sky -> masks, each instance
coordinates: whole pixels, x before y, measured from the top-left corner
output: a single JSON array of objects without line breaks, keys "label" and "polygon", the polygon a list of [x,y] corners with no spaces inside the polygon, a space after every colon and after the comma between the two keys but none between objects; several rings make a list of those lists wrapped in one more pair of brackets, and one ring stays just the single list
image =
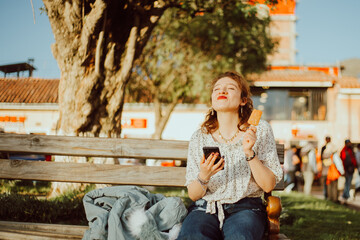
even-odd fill
[{"label": "sky", "polygon": [[[296,64],[310,65],[313,64],[327,64],[332,66],[341,61],[352,58],[360,58],[360,0],[297,0],[296,13],[297,18],[296,29],[298,36],[296,40],[296,48],[298,52],[296,58]],[[34,20],[33,12],[30,0],[0,0],[0,65],[4,65],[22,62],[27,62],[30,57],[34,59],[34,65],[36,69],[33,73],[33,77],[46,78],[60,78],[60,71],[58,65],[51,52],[51,46],[55,41],[47,16],[39,10],[43,5],[42,0],[32,0],[34,6],[35,18],[35,25]],[[20,76],[28,77],[27,72]],[[5,75],[0,71],[0,78]]]},{"label": "sky", "polygon": [[297,64],[333,64],[337,62],[352,58],[360,58],[360,0],[298,0],[295,11],[297,18],[296,31],[298,35],[296,42],[296,48],[298,52],[296,59]]}]

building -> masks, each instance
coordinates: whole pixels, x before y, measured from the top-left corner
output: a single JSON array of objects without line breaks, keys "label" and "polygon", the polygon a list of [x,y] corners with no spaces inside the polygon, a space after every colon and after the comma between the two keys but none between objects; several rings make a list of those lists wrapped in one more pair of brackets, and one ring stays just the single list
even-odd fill
[{"label": "building", "polygon": [[279,0],[276,6],[264,6],[265,1],[257,1],[263,9],[267,7],[271,20],[270,29],[271,36],[278,42],[277,50],[273,55],[268,57],[269,70],[259,76],[252,76],[253,83],[254,103],[256,107],[265,111],[264,118],[270,122],[274,130],[275,137],[280,141],[290,144],[298,144],[302,141],[313,141],[320,147],[324,142],[324,137],[328,135],[332,137],[335,144],[340,147],[344,145],[344,140],[348,138],[355,142],[360,142],[359,115],[359,93],[360,83],[358,79],[341,76],[340,66],[310,66],[296,65],[295,58],[297,51],[295,45],[297,35],[296,30],[296,23],[297,19],[295,12],[297,0]]},{"label": "building", "polygon": [[344,132],[348,139],[350,139],[354,142],[360,143],[360,82],[360,78],[350,77],[340,77],[338,83],[339,83],[334,91],[336,110],[336,112],[333,112],[331,116],[331,120],[335,124],[331,126],[333,130],[333,135],[341,138],[341,136]]},{"label": "building", "polygon": [[34,62],[34,59],[28,59],[28,62],[14,63],[15,64],[1,65],[0,67],[0,71],[4,73],[4,77],[6,77],[7,74],[11,74],[16,73],[18,78],[19,76],[20,78],[20,73],[28,72],[28,77],[32,77],[32,72],[37,69],[31,64]]},{"label": "building", "polygon": [[[264,111],[262,118],[270,122],[273,128],[275,137],[279,142],[288,143],[297,143],[304,140],[310,140],[322,145],[324,137],[328,135],[332,136],[334,143],[340,147],[345,139],[349,138],[355,143],[360,143],[360,82],[355,78],[333,76],[320,71],[301,71],[284,70],[280,71],[271,71],[259,76],[253,76],[252,82],[253,100],[256,108]],[[55,79],[13,78],[0,78],[0,126],[5,132],[43,134],[57,135],[58,107],[57,91],[59,80]],[[192,105],[180,104],[175,109],[163,133],[163,139],[189,140],[192,134],[201,124],[208,109],[207,105]],[[150,137],[155,129],[155,117],[151,104],[137,103],[139,104],[125,104],[123,115],[123,137]]]},{"label": "building", "polygon": [[258,9],[258,13],[264,16],[270,16],[271,22],[269,31],[272,38],[278,43],[277,48],[274,54],[268,57],[268,64],[276,66],[286,66],[295,64],[296,48],[296,39],[297,35],[296,30],[296,24],[297,18],[295,14],[295,10],[297,1],[295,0],[278,0],[278,4],[275,6],[265,4],[266,0],[259,0],[255,1],[251,0],[250,3],[255,4]]},{"label": "building", "polygon": [[335,67],[318,67],[298,69],[293,70],[294,66],[285,69],[269,71],[259,76],[254,75],[252,90],[253,94],[254,106],[259,109],[264,111],[264,119],[270,122],[273,128],[276,139],[285,143],[289,144],[298,144],[302,141],[311,141],[316,143],[320,147],[324,142],[324,138],[328,135],[332,137],[333,141],[337,146],[342,147],[345,139],[349,138],[354,142],[360,142],[360,131],[359,127],[360,117],[360,96],[359,92],[360,88],[360,82],[355,78],[344,77],[338,76],[339,70]]},{"label": "building", "polygon": [[21,78],[0,78],[0,127],[6,131],[4,132],[25,133],[48,134],[55,134],[57,119],[58,121],[58,87],[59,79],[53,79]]},{"label": "building", "polygon": [[[349,138],[355,143],[360,143],[360,81],[353,77],[342,77],[339,66],[300,66],[295,64],[296,18],[295,12],[296,0],[279,0],[279,4],[273,8],[269,8],[265,5],[258,5],[269,13],[272,20],[270,31],[272,35],[279,43],[277,51],[273,56],[269,56],[269,71],[259,75],[253,75],[249,77],[253,94],[254,106],[259,109],[264,111],[263,118],[271,123],[276,140],[287,145],[304,141],[316,142],[319,146],[323,145],[325,136],[330,135],[337,146],[342,147],[345,139]],[[46,134],[57,134],[58,108],[58,79],[12,78],[0,78],[0,127],[7,132]],[[163,133],[163,139],[170,139],[189,140],[192,133],[200,126],[208,109],[206,105],[189,105],[181,104],[176,107]],[[150,137],[154,131],[155,119],[152,104],[125,104],[122,121],[123,131],[123,137]]]}]

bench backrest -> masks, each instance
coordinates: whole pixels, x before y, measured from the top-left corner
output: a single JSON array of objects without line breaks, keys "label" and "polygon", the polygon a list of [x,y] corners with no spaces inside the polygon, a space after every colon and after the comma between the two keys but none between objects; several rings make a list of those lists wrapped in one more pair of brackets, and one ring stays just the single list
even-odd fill
[{"label": "bench backrest", "polygon": [[[188,145],[188,141],[142,139],[130,139],[108,138],[56,136],[32,135],[6,134],[0,134],[0,152],[30,154],[57,155],[92,157],[123,158],[143,159],[176,160],[186,161],[187,157]],[[53,162],[38,161],[18,160],[1,159],[0,164],[0,178],[5,179],[39,180],[46,181],[89,183],[122,184],[129,185],[172,186],[183,187],[185,183],[185,167],[164,167],[129,165],[97,164],[89,163]],[[277,152],[281,163],[283,163],[284,157],[284,146],[281,144],[277,144]],[[283,181],[276,186],[275,190],[282,190],[284,187]]]}]

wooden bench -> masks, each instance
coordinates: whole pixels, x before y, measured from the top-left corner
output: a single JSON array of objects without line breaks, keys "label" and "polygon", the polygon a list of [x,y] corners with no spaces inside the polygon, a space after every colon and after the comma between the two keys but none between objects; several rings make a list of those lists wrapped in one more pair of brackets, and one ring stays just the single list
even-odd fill
[{"label": "wooden bench", "polygon": [[[186,167],[171,167],[103,164],[35,161],[0,159],[0,179],[32,180],[58,182],[88,183],[101,184],[126,185],[153,186],[163,186],[184,187]],[[140,139],[95,138],[77,137],[6,134],[0,134],[0,152],[32,154],[78,156],[93,157],[122,158],[143,159],[176,160],[186,161],[188,145],[187,141]],[[0,239],[81,239],[87,226],[17,222],[0,221]],[[272,197],[270,193],[265,196],[270,204],[267,208],[270,222],[269,239],[286,239],[285,235],[279,234],[279,217],[281,210],[281,205],[277,197]],[[280,160],[283,164],[284,154],[283,145],[277,143],[277,151]],[[284,190],[283,182],[276,186],[275,190]]]}]

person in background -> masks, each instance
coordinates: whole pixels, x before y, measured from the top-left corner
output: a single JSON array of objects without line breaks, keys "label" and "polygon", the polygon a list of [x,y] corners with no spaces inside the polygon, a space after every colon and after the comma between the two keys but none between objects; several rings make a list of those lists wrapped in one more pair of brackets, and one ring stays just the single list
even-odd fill
[{"label": "person in background", "polygon": [[296,175],[296,165],[300,163],[300,160],[296,153],[298,148],[294,145],[292,145],[290,149],[288,149],[285,153],[284,167],[285,177],[285,182],[286,190],[289,191],[294,190],[298,190],[298,187]]},{"label": "person in background", "polygon": [[301,152],[300,152],[302,160],[302,169],[304,180],[304,192],[305,194],[310,195],[314,178],[314,175],[318,172],[317,168],[316,159],[316,150],[313,145],[309,141],[305,146],[301,148]]},{"label": "person in background", "polygon": [[329,200],[336,203],[340,203],[339,199],[338,198],[339,194],[338,193],[338,180],[340,176],[345,174],[345,173],[342,161],[338,153],[334,152],[331,156],[330,158],[332,162],[328,169],[328,172],[326,182],[327,187],[328,199]]},{"label": "person in background", "polygon": [[296,180],[298,184],[298,190],[300,190],[300,184],[303,184],[304,181],[303,176],[302,169],[301,171],[302,166],[301,151],[301,147],[298,147],[297,145],[297,150],[295,154],[298,158],[300,161],[295,166],[295,172]]},{"label": "person in background", "polygon": [[345,172],[345,183],[342,198],[343,196],[343,198],[345,205],[347,200],[350,196],[350,191],[351,183],[352,181],[355,168],[357,168],[357,164],[351,142],[348,138],[346,141],[345,139],[345,145],[342,150],[340,154],[340,158],[342,159]]},{"label": "person in background", "polygon": [[[189,145],[188,157],[186,171],[186,182],[189,198],[195,202],[190,206],[188,214],[183,223],[178,239],[184,240],[215,239],[262,239],[267,223],[266,210],[262,200],[263,192],[270,192],[282,178],[283,172],[277,154],[275,141],[271,127],[268,122],[261,120],[257,126],[251,126],[247,123],[253,109],[251,95],[247,80],[236,72],[225,72],[212,81],[211,107],[200,129],[196,130],[192,136]],[[216,164],[215,161],[220,154],[214,152],[206,160],[202,148],[206,146],[212,146],[219,147],[221,158]]]},{"label": "person in background", "polygon": [[358,144],[357,145],[357,152],[355,154],[356,159],[357,163],[357,164],[359,175],[360,177],[360,143]]},{"label": "person in background", "polygon": [[324,198],[327,199],[328,197],[328,193],[326,181],[329,167],[332,163],[331,157],[333,153],[337,151],[334,145],[331,141],[331,137],[330,136],[326,136],[325,141],[325,145],[322,147],[321,152],[322,169],[321,178],[321,183],[322,183],[324,187],[323,191],[324,195]]},{"label": "person in background", "polygon": [[360,143],[358,144],[357,145],[357,152],[355,154],[356,159],[357,163],[358,171],[358,178],[355,184],[355,190],[356,194],[358,192],[360,192]]}]

